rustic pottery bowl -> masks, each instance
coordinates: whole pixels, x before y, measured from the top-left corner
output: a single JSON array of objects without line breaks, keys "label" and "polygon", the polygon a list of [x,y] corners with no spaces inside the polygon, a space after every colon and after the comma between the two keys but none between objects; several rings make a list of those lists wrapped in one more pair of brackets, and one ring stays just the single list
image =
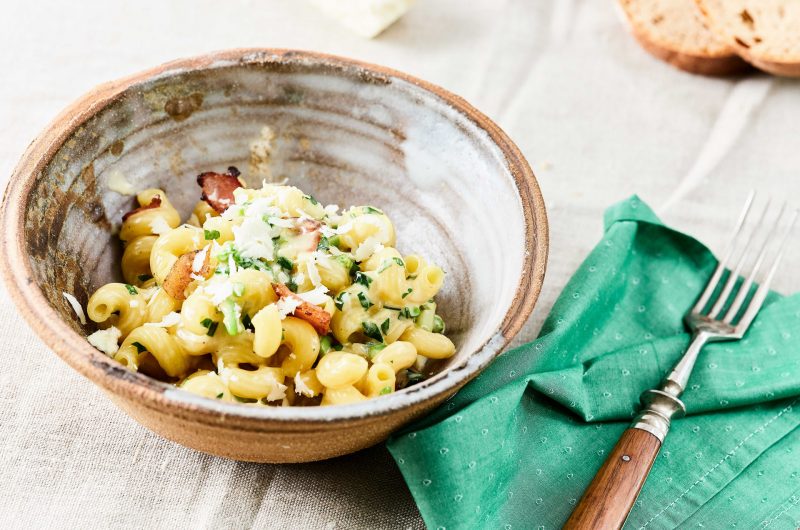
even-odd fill
[{"label": "rustic pottery bowl", "polygon": [[[301,462],[328,458],[362,449],[385,439],[393,430],[439,405],[489,364],[526,321],[541,290],[549,239],[544,205],[536,180],[519,150],[496,125],[456,95],[400,72],[347,59],[298,51],[253,49],[229,51],[173,62],[134,76],[100,86],[67,108],[27,149],[9,182],[2,208],[2,268],[12,297],[31,326],[68,364],[101,387],[117,405],[148,428],[176,442],[212,454],[242,460],[270,462]],[[259,408],[205,399],[129,370],[90,346],[84,337],[94,329],[92,322],[82,326],[61,293],[73,293],[84,307],[91,292],[108,281],[119,281],[121,247],[116,235],[122,213],[132,208],[134,198],[109,190],[111,174],[121,173],[137,189],[163,187],[185,217],[200,194],[194,180],[199,172],[237,165],[247,176],[249,146],[266,124],[277,134],[270,169],[328,204],[374,204],[384,209],[397,225],[400,251],[416,251],[443,265],[448,274],[439,302],[458,352],[437,375],[413,387],[360,404],[302,408]]]}]

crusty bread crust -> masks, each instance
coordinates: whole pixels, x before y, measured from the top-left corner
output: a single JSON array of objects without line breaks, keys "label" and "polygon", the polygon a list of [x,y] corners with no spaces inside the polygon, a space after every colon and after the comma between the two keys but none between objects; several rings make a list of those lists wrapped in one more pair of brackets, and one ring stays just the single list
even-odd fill
[{"label": "crusty bread crust", "polygon": [[[692,47],[694,51],[690,51],[686,46],[678,42],[665,41],[662,34],[661,39],[654,36],[651,28],[632,13],[636,2],[629,0],[619,0],[618,7],[631,33],[644,49],[654,56],[682,70],[697,74],[716,76],[725,76],[740,73],[751,67],[728,47],[720,43],[713,49],[704,47],[699,43]],[[687,27],[692,25],[691,17],[698,14],[689,13],[686,22]],[[697,27],[698,31],[707,31],[707,29]],[[707,35],[709,39],[714,37]]]},{"label": "crusty bread crust", "polygon": [[[750,42],[737,35],[726,24],[723,13],[719,13],[715,8],[714,2],[707,0],[695,0],[708,26],[712,32],[731,46],[736,53],[749,63],[764,71],[775,75],[787,77],[800,77],[800,54],[793,57],[778,58],[767,53],[760,46],[756,46],[760,41]],[[748,22],[754,22],[751,18]],[[799,54],[800,50],[794,50]],[[744,16],[745,10],[741,14]]]},{"label": "crusty bread crust", "polygon": [[682,70],[696,74],[712,76],[729,76],[747,71],[751,66],[736,54],[721,56],[710,56],[696,55],[680,52],[663,47],[650,40],[646,35],[639,31],[632,25],[630,25],[631,32],[641,46],[652,55]]}]

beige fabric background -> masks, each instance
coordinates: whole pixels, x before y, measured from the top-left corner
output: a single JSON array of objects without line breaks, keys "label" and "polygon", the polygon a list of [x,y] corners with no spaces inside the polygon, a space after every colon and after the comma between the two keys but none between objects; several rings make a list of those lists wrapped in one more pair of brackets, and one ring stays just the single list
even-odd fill
[{"label": "beige fabric background", "polygon": [[[530,341],[566,280],[600,235],[604,207],[636,191],[662,213],[666,220],[712,244],[719,242],[751,186],[800,203],[800,84],[761,76],[727,81],[686,75],[654,60],[638,48],[617,19],[611,0],[423,0],[403,19],[375,41],[365,41],[336,26],[305,3],[286,0],[192,0],[124,2],[6,0],[0,4],[0,183],[4,183],[25,146],[62,107],[96,84],[175,58],[223,48],[246,46],[296,47],[346,55],[391,66],[433,81],[461,95],[498,121],[522,148],[540,180],[549,208],[552,247],[547,279],[538,309],[517,342]],[[0,528],[422,528],[422,522],[394,464],[382,447],[323,463],[289,466],[243,464],[207,456],[159,439],[115,409],[99,390],[68,368],[38,340],[17,315],[4,289],[0,286]],[[796,290],[800,285],[796,244],[777,283],[779,289]]]}]

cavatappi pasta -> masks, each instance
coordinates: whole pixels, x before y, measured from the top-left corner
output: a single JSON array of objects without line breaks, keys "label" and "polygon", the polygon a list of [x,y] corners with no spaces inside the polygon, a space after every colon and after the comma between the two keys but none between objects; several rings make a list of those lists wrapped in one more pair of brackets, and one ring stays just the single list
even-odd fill
[{"label": "cavatappi pasta", "polygon": [[340,211],[336,205],[324,206],[294,186],[264,184],[261,189],[246,189],[235,167],[224,173],[205,173],[197,177],[203,194],[185,225],[162,189],[147,189],[137,195],[139,207],[124,216],[120,234],[124,247],[121,265],[124,282],[104,285],[88,299],[87,315],[99,328],[88,341],[127,367],[176,384],[179,388],[211,399],[274,406],[347,404],[387,394],[420,380],[426,360],[449,358],[456,346],[444,335],[445,325],[433,300],[444,280],[444,270],[416,255],[403,256],[395,248],[395,229],[386,214],[370,205]]}]

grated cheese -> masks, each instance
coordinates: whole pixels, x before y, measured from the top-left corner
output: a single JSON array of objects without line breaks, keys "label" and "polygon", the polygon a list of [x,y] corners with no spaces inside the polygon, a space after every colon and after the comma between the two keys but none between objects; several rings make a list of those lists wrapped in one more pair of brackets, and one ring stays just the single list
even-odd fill
[{"label": "grated cheese", "polygon": [[208,245],[196,254],[193,260],[192,267],[192,272],[196,273],[201,271],[205,262],[206,257],[208,252]]},{"label": "grated cheese", "polygon": [[296,297],[297,296],[303,301],[316,305],[320,305],[325,304],[329,297],[325,293],[327,292],[327,288],[325,286],[321,286],[307,292],[297,293]]},{"label": "grated cheese", "polygon": [[71,294],[62,291],[62,294],[76,314],[81,324],[84,325],[86,324],[86,317],[82,307],[76,298]]},{"label": "grated cheese", "polygon": [[204,286],[205,292],[211,296],[212,302],[215,306],[218,306],[233,294],[233,284],[228,280],[224,280]]},{"label": "grated cheese", "polygon": [[301,376],[299,371],[294,378],[295,393],[309,397],[314,397],[314,391],[309,387],[305,383]]},{"label": "grated cheese", "polygon": [[150,227],[153,234],[160,235],[168,232],[172,229],[164,218],[159,216],[154,218],[150,223]]},{"label": "grated cheese", "polygon": [[234,241],[241,256],[246,258],[272,260],[274,259],[274,246],[269,228],[260,217],[246,217],[240,226],[233,227]]},{"label": "grated cheese", "polygon": [[174,326],[180,323],[181,317],[179,313],[175,312],[170,312],[162,318],[161,322],[149,322],[144,324],[145,326],[149,326],[166,328]]},{"label": "grated cheese", "polygon": [[118,328],[112,326],[104,330],[98,330],[88,336],[87,339],[91,345],[107,355],[111,357],[119,350],[118,342],[122,334]]},{"label": "grated cheese", "polygon": [[282,319],[289,315],[293,314],[296,309],[302,304],[302,300],[293,296],[282,298],[275,303],[277,309],[280,314]]},{"label": "grated cheese", "polygon": [[267,401],[283,400],[286,396],[286,392],[287,386],[279,382],[271,372],[270,375],[270,379],[272,379],[273,385],[271,386],[269,394],[266,397]]},{"label": "grated cheese", "polygon": [[307,269],[309,277],[312,283],[316,287],[322,286],[322,280],[316,262],[319,252],[314,252],[311,257],[307,263]]},{"label": "grated cheese", "polygon": [[383,249],[384,247],[379,238],[370,235],[365,241],[361,243],[354,253],[355,259],[360,262],[368,259],[375,253]]}]

